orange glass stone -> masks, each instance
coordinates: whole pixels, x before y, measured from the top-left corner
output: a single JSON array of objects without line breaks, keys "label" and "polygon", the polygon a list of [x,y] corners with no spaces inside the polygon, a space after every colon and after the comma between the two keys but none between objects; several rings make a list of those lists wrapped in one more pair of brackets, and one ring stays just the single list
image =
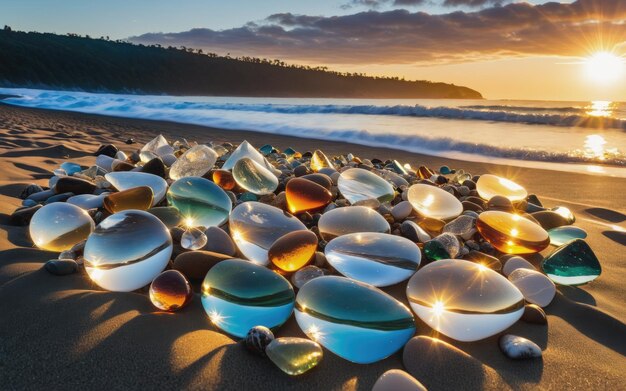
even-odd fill
[{"label": "orange glass stone", "polygon": [[548,246],[550,242],[549,234],[539,225],[523,217],[518,215],[500,211],[487,211],[480,214],[476,222],[476,226],[480,234],[499,251],[510,254],[524,254],[540,252]]},{"label": "orange glass stone", "polygon": [[110,194],[104,198],[103,203],[105,209],[111,213],[116,213],[125,210],[131,209],[148,210],[152,205],[154,194],[151,188],[147,186],[141,186]]},{"label": "orange glass stone", "polygon": [[324,168],[333,168],[334,170],[334,166],[332,163],[324,153],[320,150],[316,150],[312,155],[310,165],[311,169],[316,172]]},{"label": "orange glass stone", "polygon": [[236,187],[236,183],[232,174],[230,171],[220,169],[213,171],[212,176],[213,182],[225,190],[232,190]]},{"label": "orange glass stone", "polygon": [[286,199],[289,211],[294,214],[321,208],[329,204],[332,200],[332,195],[328,189],[310,180],[301,178],[293,178],[287,182],[286,189]]},{"label": "orange glass stone", "polygon": [[416,171],[420,179],[429,179],[434,175],[436,173],[429,168],[425,166],[420,166]]},{"label": "orange glass stone", "polygon": [[268,252],[268,257],[271,262],[282,271],[289,272],[294,272],[307,265],[313,257],[317,248],[318,243],[318,239],[314,232],[302,230],[288,233],[275,241]]},{"label": "orange glass stone", "polygon": [[176,270],[167,270],[156,277],[151,283],[149,293],[151,302],[158,308],[165,311],[173,312],[182,308],[190,302],[193,296],[193,292],[189,283],[183,274]]}]

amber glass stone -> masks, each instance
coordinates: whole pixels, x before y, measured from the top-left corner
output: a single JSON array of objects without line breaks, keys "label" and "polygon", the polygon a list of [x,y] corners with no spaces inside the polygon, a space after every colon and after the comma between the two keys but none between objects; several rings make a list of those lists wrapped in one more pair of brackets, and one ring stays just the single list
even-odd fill
[{"label": "amber glass stone", "polygon": [[111,213],[116,213],[125,210],[133,209],[144,210],[148,210],[152,205],[154,195],[152,189],[147,186],[140,186],[134,188],[110,194],[104,198],[103,203],[105,209]]},{"label": "amber glass stone", "polygon": [[316,172],[324,168],[333,168],[334,170],[334,166],[332,163],[324,153],[320,150],[316,150],[312,155],[310,165],[311,169]]},{"label": "amber glass stone", "polygon": [[318,239],[314,232],[302,230],[291,232],[277,239],[268,251],[268,258],[275,266],[284,271],[289,272],[293,272],[298,270],[308,264],[313,257],[317,248],[318,243]]},{"label": "amber glass stone", "polygon": [[500,211],[487,211],[480,214],[476,222],[477,229],[483,237],[497,249],[503,253],[514,254],[524,254],[540,252],[548,246],[550,242],[549,234],[539,225],[523,217],[518,215]]},{"label": "amber glass stone", "polygon": [[236,183],[232,174],[230,171],[226,170],[218,169],[220,170],[214,170],[212,174],[212,181],[225,190],[232,190],[236,187]]},{"label": "amber glass stone", "polygon": [[172,312],[176,311],[184,307],[192,299],[193,295],[192,288],[183,274],[176,270],[167,270],[156,277],[151,283],[149,293],[151,302],[159,309]]},{"label": "amber glass stone", "polygon": [[293,178],[286,184],[286,200],[290,212],[295,214],[307,211],[310,211],[324,207],[332,201],[332,194],[324,187],[308,179],[297,178]]},{"label": "amber glass stone", "polygon": [[420,179],[429,179],[434,175],[436,173],[429,168],[425,166],[420,166],[416,171]]},{"label": "amber glass stone", "polygon": [[416,222],[422,228],[432,233],[440,233],[443,229],[446,224],[446,222],[440,219],[434,218],[430,218],[426,217],[421,219]]}]

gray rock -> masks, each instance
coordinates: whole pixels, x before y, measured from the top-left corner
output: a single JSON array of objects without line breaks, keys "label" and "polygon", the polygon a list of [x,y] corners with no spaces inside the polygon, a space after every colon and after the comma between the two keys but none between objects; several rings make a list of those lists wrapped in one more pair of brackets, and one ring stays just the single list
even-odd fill
[{"label": "gray rock", "polygon": [[207,237],[207,244],[201,249],[207,251],[208,251],[234,256],[237,254],[237,248],[236,246],[228,234],[222,229],[218,227],[210,227],[204,232]]},{"label": "gray rock", "polygon": [[503,353],[508,357],[512,359],[522,359],[537,358],[542,356],[541,348],[533,342],[525,338],[509,334],[506,334],[499,338],[499,346]]},{"label": "gray rock", "polygon": [[30,197],[31,195],[44,191],[44,189],[40,186],[36,184],[30,184],[24,188],[21,193],[20,196],[21,199],[26,199]]},{"label": "gray rock", "polygon": [[61,276],[75,273],[78,269],[78,264],[74,260],[68,259],[58,259],[54,260],[51,260],[45,263],[44,267],[46,271],[52,274]]},{"label": "gray rock", "polygon": [[391,213],[396,221],[400,222],[406,218],[412,213],[413,209],[412,205],[407,201],[402,201],[396,205],[392,208]]},{"label": "gray rock", "polygon": [[386,372],[378,378],[371,391],[426,391],[426,388],[421,383],[404,371],[396,369],[393,369]]}]

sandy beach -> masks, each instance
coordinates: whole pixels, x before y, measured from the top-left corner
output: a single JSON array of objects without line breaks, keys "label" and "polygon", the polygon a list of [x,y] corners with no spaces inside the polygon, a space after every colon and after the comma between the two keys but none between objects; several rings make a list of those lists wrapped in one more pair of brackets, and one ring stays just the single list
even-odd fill
[{"label": "sandy beach", "polygon": [[[402,352],[370,365],[353,364],[326,351],[319,366],[303,376],[290,378],[266,360],[251,356],[237,341],[213,328],[200,303],[197,284],[194,288],[197,295],[189,306],[174,315],[155,310],[145,292],[119,293],[102,291],[82,272],[60,278],[41,269],[44,262],[58,255],[35,248],[30,240],[27,227],[9,226],[9,215],[22,204],[18,196],[28,183],[46,185],[53,169],[68,158],[87,167],[95,163],[93,153],[102,143],[111,143],[129,152],[161,133],[170,140],[182,137],[199,142],[247,140],[257,147],[268,143],[280,148],[292,147],[302,152],[319,148],[328,155],[352,152],[355,156],[384,159],[392,158],[415,167],[425,165],[436,168],[444,164],[478,174],[491,173],[509,177],[540,197],[545,206],[567,206],[577,217],[576,225],[589,232],[587,240],[602,264],[602,274],[596,281],[581,287],[559,287],[554,301],[546,308],[548,326],[518,322],[507,331],[530,339],[543,349],[543,359],[513,362],[501,353],[495,336],[475,343],[462,343],[440,337],[459,349],[453,361],[436,346],[415,358],[413,375],[430,390],[449,389],[603,389],[612,390],[623,389],[626,382],[626,312],[624,308],[626,267],[626,179],[457,161],[387,149],[242,131],[227,130],[182,124],[13,107],[0,104],[0,310],[0,390],[51,389],[191,389],[230,390],[267,389],[370,390],[378,377],[388,369],[403,369]],[[304,336],[293,317],[278,331],[277,336]],[[383,289],[406,304],[405,283]],[[417,335],[434,335],[430,328],[417,319]],[[528,259],[538,266],[539,256]],[[131,137],[137,144],[124,144]]]}]

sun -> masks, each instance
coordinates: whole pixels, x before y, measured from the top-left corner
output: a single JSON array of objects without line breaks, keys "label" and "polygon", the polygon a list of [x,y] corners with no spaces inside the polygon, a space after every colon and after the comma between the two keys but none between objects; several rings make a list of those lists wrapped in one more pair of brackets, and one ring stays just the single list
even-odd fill
[{"label": "sun", "polygon": [[584,63],[587,76],[593,81],[600,82],[613,82],[619,80],[622,76],[626,67],[626,62],[623,58],[609,52],[598,52],[587,58]]}]

